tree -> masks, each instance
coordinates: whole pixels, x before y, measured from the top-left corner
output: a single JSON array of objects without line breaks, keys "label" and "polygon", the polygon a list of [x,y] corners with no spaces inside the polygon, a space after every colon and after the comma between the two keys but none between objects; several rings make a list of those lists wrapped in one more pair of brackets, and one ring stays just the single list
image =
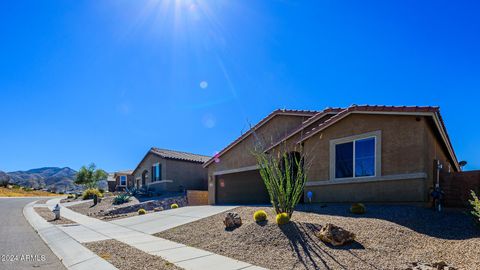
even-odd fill
[{"label": "tree", "polygon": [[305,154],[303,149],[288,151],[289,148],[280,146],[267,152],[263,151],[264,147],[257,148],[253,153],[257,160],[257,164],[259,167],[261,176],[267,188],[272,205],[277,214],[282,213],[287,213],[290,219],[296,206],[303,195],[303,191],[307,178],[307,171],[309,166],[305,162]]},{"label": "tree", "polygon": [[75,184],[83,185],[87,188],[96,188],[98,185],[98,181],[103,180],[105,180],[108,176],[108,175],[105,171],[101,169],[97,169],[96,165],[93,163],[87,166],[82,166],[76,175]]}]

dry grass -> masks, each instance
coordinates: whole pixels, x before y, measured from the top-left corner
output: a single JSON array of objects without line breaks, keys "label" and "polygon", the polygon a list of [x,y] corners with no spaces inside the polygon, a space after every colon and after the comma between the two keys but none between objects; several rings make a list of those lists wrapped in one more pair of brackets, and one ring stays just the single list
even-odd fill
[{"label": "dry grass", "polygon": [[0,197],[36,197],[55,196],[59,196],[58,194],[42,191],[37,190],[27,191],[22,188],[10,188],[0,187]]},{"label": "dry grass", "polygon": [[[443,261],[459,269],[479,269],[480,261],[480,230],[475,227],[470,217],[459,211],[449,211],[442,213],[436,213],[429,209],[407,206],[369,206],[366,215],[354,215],[348,212],[348,205],[334,205],[323,208],[317,207],[306,210],[310,212],[296,211],[291,222],[287,225],[279,226],[275,224],[275,217],[270,207],[240,207],[233,210],[242,217],[243,225],[232,231],[226,231],[222,222],[225,213],[210,217],[156,234],[156,236],[189,245],[270,269],[406,269],[407,264],[412,262],[433,263]],[[334,247],[320,241],[314,234],[327,223],[336,224],[356,234],[356,242],[343,247]],[[269,221],[259,225],[253,221],[253,213],[261,208],[269,214]]]}]

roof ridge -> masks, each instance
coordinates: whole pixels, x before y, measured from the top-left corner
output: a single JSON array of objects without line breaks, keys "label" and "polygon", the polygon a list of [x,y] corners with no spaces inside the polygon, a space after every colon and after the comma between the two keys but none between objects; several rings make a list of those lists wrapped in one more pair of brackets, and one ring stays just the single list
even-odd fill
[{"label": "roof ridge", "polygon": [[204,155],[202,154],[197,154],[190,152],[174,150],[164,148],[152,147],[151,146],[151,150],[163,151],[167,151],[179,153],[188,154],[199,156],[208,157],[210,158],[211,156]]}]

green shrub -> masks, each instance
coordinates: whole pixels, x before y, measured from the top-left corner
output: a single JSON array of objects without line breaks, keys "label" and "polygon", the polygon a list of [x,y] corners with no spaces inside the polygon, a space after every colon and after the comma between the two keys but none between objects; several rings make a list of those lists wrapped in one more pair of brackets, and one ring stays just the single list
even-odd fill
[{"label": "green shrub", "polygon": [[69,199],[72,199],[76,197],[74,196],[76,195],[70,194],[66,197]]},{"label": "green shrub", "polygon": [[471,192],[472,200],[469,200],[470,204],[471,204],[472,208],[471,214],[475,217],[476,221],[480,224],[480,200],[477,196],[475,192],[472,190]]},{"label": "green shrub", "polygon": [[122,193],[124,194],[120,194],[116,196],[115,197],[113,201],[113,204],[117,205],[129,202],[131,198],[127,193]]},{"label": "green shrub", "polygon": [[254,213],[253,217],[256,223],[257,222],[262,222],[267,220],[267,213],[263,210],[259,210]]},{"label": "green shrub", "polygon": [[138,212],[139,215],[143,215],[146,214],[146,210],[142,208],[143,209],[139,209]]},{"label": "green shrub", "polygon": [[171,209],[175,209],[179,207],[178,204],[175,203],[171,205]]},{"label": "green shrub", "polygon": [[350,212],[354,214],[364,214],[366,212],[366,208],[364,204],[360,203],[353,203],[350,208]]},{"label": "green shrub", "polygon": [[96,194],[99,199],[100,197],[101,199],[102,195],[99,190],[94,188],[90,188],[90,189],[85,190],[82,195],[82,199],[84,200],[93,199]]},{"label": "green shrub", "polygon": [[25,187],[23,190],[27,192],[33,191],[33,189],[29,187]]},{"label": "green shrub", "polygon": [[105,194],[105,190],[101,188],[97,189],[99,190],[99,192],[103,194],[104,192]]},{"label": "green shrub", "polygon": [[288,213],[279,213],[281,214],[277,214],[276,218],[276,222],[278,225],[282,225],[287,224],[290,220]]}]

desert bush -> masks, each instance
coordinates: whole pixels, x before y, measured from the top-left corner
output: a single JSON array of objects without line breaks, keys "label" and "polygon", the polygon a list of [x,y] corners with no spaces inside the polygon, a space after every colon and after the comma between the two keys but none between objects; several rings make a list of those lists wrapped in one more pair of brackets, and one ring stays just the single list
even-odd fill
[{"label": "desert bush", "polygon": [[256,223],[257,222],[262,222],[267,220],[267,213],[263,210],[259,210],[254,213],[253,217]]},{"label": "desert bush", "polygon": [[90,188],[90,189],[85,190],[82,195],[82,199],[84,200],[93,199],[95,195],[99,198],[103,197],[102,196],[102,195],[98,189],[94,188]]},{"label": "desert bush", "polygon": [[175,203],[171,205],[171,209],[174,209],[179,207],[178,204]]},{"label": "desert bush", "polygon": [[469,200],[470,203],[472,207],[471,215],[472,214],[475,218],[479,225],[480,223],[480,200],[477,196],[475,192],[472,190],[471,192],[472,200]]},{"label": "desert bush", "polygon": [[364,214],[366,212],[366,208],[364,204],[360,203],[353,203],[350,208],[350,212],[354,214]]},{"label": "desert bush", "polygon": [[29,187],[25,187],[23,190],[27,192],[33,191],[33,189]]},{"label": "desert bush", "polygon": [[278,225],[282,225],[286,224],[290,221],[290,217],[289,217],[288,213],[280,213],[278,214],[277,214],[276,218],[276,222]]},{"label": "desert bush", "polygon": [[70,194],[66,197],[69,199],[72,199],[76,197],[74,196],[76,195]]},{"label": "desert bush", "polygon": [[146,210],[142,208],[143,209],[139,209],[138,212],[139,215],[143,215],[146,214]]},{"label": "desert bush", "polygon": [[126,193],[122,193],[124,194],[120,194],[116,196],[115,197],[113,201],[113,204],[117,205],[129,202],[131,199],[131,197]]},{"label": "desert bush", "polygon": [[99,192],[103,194],[104,192],[105,194],[105,190],[102,188],[97,189],[99,190]]}]

